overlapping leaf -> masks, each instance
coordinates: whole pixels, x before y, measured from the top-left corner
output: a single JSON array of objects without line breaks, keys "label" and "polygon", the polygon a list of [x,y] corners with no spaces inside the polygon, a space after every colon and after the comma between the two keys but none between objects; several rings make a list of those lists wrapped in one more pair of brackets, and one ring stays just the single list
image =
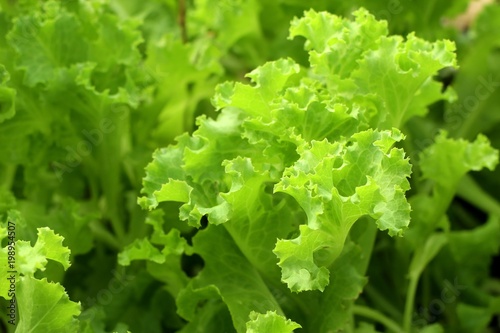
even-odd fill
[{"label": "overlapping leaf", "polygon": [[441,85],[430,78],[443,67],[456,65],[454,44],[449,41],[439,41],[431,43],[418,38],[411,34],[405,40],[399,36],[389,36],[385,22],[376,20],[365,9],[354,12],[355,22],[326,13],[307,12],[303,18],[297,19],[292,23],[291,36],[303,36],[308,39],[306,46],[310,50],[310,61],[312,69],[326,84],[332,94],[341,93],[351,98],[355,95],[363,95],[367,98],[375,98],[383,105],[371,121],[372,126],[382,129],[399,128],[409,119],[414,116],[426,115],[426,106],[440,99],[453,98],[451,94],[441,93]]},{"label": "overlapping leaf", "polygon": [[[405,136],[397,129],[413,116],[424,115],[428,104],[451,97],[451,93],[443,94],[440,85],[432,80],[432,75],[441,68],[455,64],[453,43],[443,41],[430,44],[411,35],[405,40],[400,37],[389,37],[385,23],[376,21],[367,11],[358,10],[353,21],[328,14],[310,11],[292,23],[291,36],[305,36],[312,70],[304,69],[291,59],[281,59],[269,62],[248,74],[251,84],[231,83],[220,84],[212,101],[221,114],[214,120],[203,117],[198,119],[199,128],[190,136],[180,136],[175,145],[157,151],[144,179],[143,197],[138,200],[143,208],[154,209],[163,201],[182,202],[178,216],[192,226],[199,227],[201,217],[206,214],[210,226],[195,238],[194,250],[205,260],[205,269],[179,294],[178,301],[182,315],[197,326],[198,322],[192,308],[201,300],[210,300],[200,315],[220,313],[220,300],[227,306],[237,330],[241,331],[250,311],[274,310],[276,303],[270,308],[258,310],[244,303],[236,309],[232,283],[213,267],[226,264],[215,260],[212,253],[204,248],[212,244],[218,248],[227,241],[241,259],[238,265],[249,264],[252,272],[267,282],[278,278],[274,264],[281,266],[281,278],[292,292],[328,289],[333,298],[327,305],[332,313],[348,311],[364,284],[363,269],[348,272],[340,265],[333,281],[337,283],[344,278],[358,281],[345,293],[338,293],[337,285],[329,286],[331,270],[336,270],[335,262],[343,250],[351,228],[356,221],[365,216],[391,235],[401,235],[409,223],[410,207],[405,198],[411,168],[403,150],[392,147]],[[331,320],[307,323],[320,330],[332,324]],[[348,325],[347,321],[335,324],[340,329]],[[146,254],[150,261],[157,256]],[[351,244],[354,253],[360,249]],[[304,301],[311,306],[316,303]]]},{"label": "overlapping leaf", "polygon": [[280,259],[279,264],[282,268],[282,278],[293,291],[311,290],[316,289],[323,290],[328,283],[329,274],[328,267],[339,255],[351,227],[361,216],[368,215],[377,220],[378,227],[383,230],[388,229],[391,235],[400,234],[409,223],[410,208],[403,193],[410,188],[406,178],[410,175],[409,161],[404,159],[404,152],[394,148],[390,149],[393,143],[403,138],[397,129],[393,132],[380,132],[368,131],[357,133],[346,142],[329,143],[325,141],[315,142],[300,148],[301,158],[291,167],[285,170],[283,179],[275,186],[275,191],[285,192],[294,197],[307,214],[308,224],[300,226],[300,236],[293,240],[279,240],[274,251]]}]

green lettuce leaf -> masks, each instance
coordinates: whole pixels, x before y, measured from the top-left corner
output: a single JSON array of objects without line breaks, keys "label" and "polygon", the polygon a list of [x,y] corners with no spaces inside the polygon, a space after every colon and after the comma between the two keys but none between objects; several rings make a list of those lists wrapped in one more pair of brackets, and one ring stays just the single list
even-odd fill
[{"label": "green lettuce leaf", "polygon": [[282,279],[292,291],[323,289],[328,284],[329,272],[327,268],[339,255],[351,227],[361,216],[368,215],[375,219],[380,230],[388,229],[390,235],[400,235],[409,224],[410,208],[403,193],[410,188],[407,178],[410,174],[410,166],[401,149],[391,148],[394,142],[402,139],[401,133],[395,129],[393,132],[379,132],[369,131],[357,133],[344,143],[312,142],[311,146],[304,146],[299,151],[301,158],[291,167],[285,170],[283,179],[275,186],[275,191],[287,193],[294,197],[304,210],[308,218],[308,224],[300,226],[300,236],[290,240],[279,240],[274,251],[280,259],[279,264],[282,268]]},{"label": "green lettuce leaf", "polygon": [[291,333],[296,329],[301,327],[300,325],[279,315],[275,312],[268,312],[264,314],[253,312],[249,314],[251,321],[247,322],[246,326],[247,328],[246,333],[262,333],[266,332],[287,333]]},{"label": "green lettuce leaf", "polygon": [[[46,227],[38,229],[37,239],[34,247],[27,241],[16,239],[20,236],[17,232],[18,225],[22,224],[22,218],[19,212],[13,210],[8,213],[6,221],[1,230],[2,235],[1,239],[8,236],[8,244],[0,250],[0,256],[6,263],[10,262],[11,264],[3,266],[0,271],[4,276],[13,272],[18,279],[21,275],[33,277],[38,270],[45,271],[49,259],[59,263],[63,266],[64,270],[68,269],[70,265],[69,259],[71,251],[62,244],[64,239],[63,237],[54,233],[54,231]],[[0,295],[8,299],[12,298],[8,295],[9,285],[9,281],[3,278],[0,282]]]},{"label": "green lettuce leaf", "polygon": [[[362,292],[367,280],[363,266],[363,255],[359,245],[352,241],[348,241],[344,247],[343,251],[339,257],[331,267],[332,275],[330,283],[325,289],[319,298],[316,311],[323,311],[324,315],[316,316],[311,313],[311,319],[310,330],[318,332],[327,332],[330,330],[344,330],[352,324],[351,319],[352,311],[354,303]],[[372,221],[362,221],[366,223]]]},{"label": "green lettuce leaf", "polygon": [[[196,317],[197,305],[201,301],[207,300],[212,301],[222,299],[231,314],[232,320],[237,332],[245,332],[246,326],[249,316],[252,311],[263,313],[275,310],[277,314],[284,315],[277,301],[264,282],[258,272],[242,254],[223,226],[210,226],[197,234],[193,240],[194,252],[200,255],[204,261],[204,267],[200,274],[191,280],[187,287],[180,293],[177,299],[178,311],[181,316],[191,321]],[[212,244],[218,244],[215,252]]]},{"label": "green lettuce leaf", "polygon": [[475,141],[471,142],[461,139],[455,139],[447,138],[447,133],[443,131],[437,135],[433,144],[421,152],[418,163],[422,172],[423,179],[429,180],[432,185],[432,194],[421,193],[411,198],[411,203],[414,208],[412,215],[416,232],[419,234],[418,238],[409,237],[415,245],[426,239],[433,230],[440,224],[445,226],[449,223],[443,218],[457,190],[459,183],[466,174],[471,171],[478,171],[484,168],[493,170],[498,162],[498,151],[491,146],[488,139],[480,134]]},{"label": "green lettuce leaf", "polygon": [[62,245],[64,239],[48,228],[38,228],[38,236],[36,244],[32,247],[29,242],[19,240],[16,245],[19,257],[18,258],[19,272],[24,275],[32,276],[39,269],[43,271],[48,259],[58,262],[63,266],[65,270],[69,268],[70,264],[69,260],[70,250],[66,247]]},{"label": "green lettuce leaf", "polygon": [[33,333],[52,332],[59,333],[74,332],[78,332],[78,322],[76,318],[80,313],[80,304],[70,301],[63,287],[59,284],[49,282],[45,279],[39,280],[27,276],[21,278],[18,283],[17,292],[17,298],[20,316],[19,322],[15,332],[29,332]]},{"label": "green lettuce leaf", "polygon": [[385,21],[378,21],[363,8],[354,12],[355,21],[325,13],[317,13],[313,10],[306,12],[304,17],[293,21],[291,29],[291,37],[302,36],[307,37],[306,48],[310,50],[310,62],[313,72],[325,81],[329,90],[334,94],[340,93],[350,98],[354,95],[375,98],[382,105],[371,125],[381,129],[400,128],[409,119],[414,116],[424,116],[427,112],[427,105],[442,99],[452,99],[454,94],[441,92],[441,84],[432,80],[431,76],[444,67],[456,65],[454,43],[445,40],[431,43],[418,38],[413,34],[408,35],[405,41],[401,36],[389,36]]},{"label": "green lettuce leaf", "polygon": [[180,231],[174,228],[167,233],[163,230],[164,218],[163,210],[157,210],[150,213],[146,220],[146,223],[153,226],[153,233],[150,238],[136,239],[122,250],[118,255],[118,263],[123,266],[129,266],[133,260],[147,260],[147,271],[157,279],[166,283],[165,289],[169,291],[175,298],[181,290],[186,287],[188,280],[186,273],[182,271],[181,262],[181,255],[185,254],[192,254],[193,250],[187,243],[186,239],[182,237]]},{"label": "green lettuce leaf", "polygon": [[[211,102],[219,112],[216,118],[201,116],[193,133],[179,136],[174,144],[156,151],[143,179],[142,197],[137,202],[145,209],[158,211],[174,205],[179,208],[179,219],[198,229],[191,247],[176,246],[184,235],[177,234],[168,251],[199,255],[205,264],[195,277],[185,279],[166,272],[170,268],[177,272],[179,263],[170,265],[165,260],[161,249],[167,237],[161,223],[153,224],[153,235],[148,239],[138,240],[123,252],[120,260],[125,265],[136,259],[147,259],[149,271],[166,284],[176,298],[179,314],[189,322],[183,331],[196,331],[213,320],[226,329],[230,318],[237,332],[266,323],[263,313],[277,312],[270,322],[292,320],[308,331],[352,330],[353,306],[367,281],[365,275],[377,230],[387,230],[388,236],[401,236],[410,223],[410,206],[406,198],[412,166],[403,150],[405,126],[412,117],[426,115],[429,104],[454,98],[454,92],[433,79],[438,70],[456,64],[454,43],[447,41],[427,42],[410,33],[407,37],[389,36],[386,23],[378,21],[364,9],[354,11],[353,21],[323,12],[308,11],[303,18],[295,19],[290,30],[290,38],[305,36],[309,62],[306,66],[288,57],[268,62],[247,74],[248,83],[225,83],[218,86]],[[418,276],[446,244],[447,237],[438,236],[418,251],[411,271]],[[485,141],[476,144],[482,150],[470,161],[485,158],[476,165],[467,165],[464,172],[494,165],[494,153]],[[432,174],[431,166],[437,152],[430,152],[421,165],[425,179],[432,180],[442,176]],[[463,175],[459,165],[454,165],[450,173]],[[176,219],[167,228],[178,228]],[[314,315],[321,310],[327,313],[323,316]]]}]

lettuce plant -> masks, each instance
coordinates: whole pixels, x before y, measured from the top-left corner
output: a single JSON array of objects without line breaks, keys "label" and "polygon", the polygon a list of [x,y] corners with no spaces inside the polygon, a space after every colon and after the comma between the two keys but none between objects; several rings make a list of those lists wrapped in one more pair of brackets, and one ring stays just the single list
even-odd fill
[{"label": "lettuce plant", "polygon": [[[0,153],[8,159],[0,162],[0,263],[0,302],[8,311],[0,317],[9,333],[37,332],[208,332],[357,332],[485,332],[500,313],[500,282],[489,270],[500,247],[500,205],[488,191],[496,182],[489,172],[498,164],[498,151],[493,148],[498,117],[493,113],[496,86],[494,57],[497,40],[485,34],[497,26],[498,5],[486,10],[468,37],[430,42],[419,37],[457,36],[451,29],[440,29],[436,20],[424,25],[414,20],[421,8],[425,18],[454,15],[466,6],[465,0],[450,5],[367,2],[375,17],[362,7],[346,17],[312,9],[302,13],[305,4],[294,1],[117,1],[0,1],[0,73]],[[490,93],[464,112],[459,107],[469,105],[477,86],[469,84],[478,72],[482,90]],[[315,0],[309,7],[349,12],[355,2],[334,7]],[[451,85],[442,83],[445,72],[459,73]],[[285,43],[284,28],[295,13],[289,31],[289,43]],[[376,19],[387,11],[396,17],[388,22]],[[11,307],[17,309],[16,325],[9,324]],[[267,11],[275,13],[275,22],[265,17]]]},{"label": "lettuce plant", "polygon": [[[119,262],[128,266],[132,260],[147,259],[149,272],[167,284],[166,288],[175,297],[179,315],[190,322],[182,331],[193,332],[212,322],[209,331],[221,329],[213,322],[229,317],[237,332],[268,332],[269,320],[277,327],[272,332],[289,332],[300,326],[306,332],[353,331],[357,326],[356,315],[378,317],[388,330],[409,331],[416,285],[424,268],[447,241],[446,233],[434,233],[454,195],[458,181],[468,171],[495,167],[499,155],[482,135],[473,143],[448,139],[443,131],[435,143],[421,153],[420,166],[423,178],[433,181],[430,196],[423,193],[410,197],[415,202],[412,213],[408,199],[411,164],[404,150],[405,124],[414,117],[427,115],[427,106],[440,100],[452,100],[455,96],[452,90],[444,90],[432,77],[439,69],[456,65],[454,43],[445,40],[429,43],[411,34],[405,38],[388,35],[387,23],[377,20],[365,10],[355,11],[353,20],[311,10],[291,23],[290,38],[303,37],[309,54],[309,67],[302,67],[289,58],[269,62],[247,74],[250,83],[225,83],[218,86],[211,102],[220,113],[216,119],[199,117],[194,134],[178,136],[176,144],[156,151],[146,171],[139,205],[152,211],[150,218],[155,231],[150,239],[137,240],[119,256]],[[404,236],[412,214],[414,219],[409,242],[401,245],[408,248],[410,281],[402,326],[356,303],[367,282],[367,269],[378,229],[394,237]],[[199,230],[189,243],[162,216],[162,202],[179,202],[179,220]],[[205,265],[198,275],[188,280],[180,269],[171,269],[182,253],[201,256]],[[200,224],[205,218],[208,226]]]}]

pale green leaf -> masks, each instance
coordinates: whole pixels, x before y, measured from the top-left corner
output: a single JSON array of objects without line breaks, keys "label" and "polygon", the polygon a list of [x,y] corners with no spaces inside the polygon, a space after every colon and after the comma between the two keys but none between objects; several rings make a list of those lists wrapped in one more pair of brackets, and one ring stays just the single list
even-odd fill
[{"label": "pale green leaf", "polygon": [[70,265],[69,257],[71,252],[68,248],[63,245],[63,237],[54,233],[55,232],[46,227],[43,228],[38,228],[37,240],[34,246],[31,246],[30,242],[26,241],[17,241],[16,245],[17,251],[17,264],[19,272],[24,275],[33,276],[36,271],[39,270],[44,271],[48,259],[58,262],[67,270]]},{"label": "pale green leaf", "polygon": [[32,277],[22,277],[19,281],[17,287],[17,298],[20,319],[15,332],[32,333],[41,333],[52,332],[57,333],[78,332],[78,323],[76,318],[80,313],[80,304],[71,301],[62,286],[56,283],[49,282],[45,279],[37,280]]},{"label": "pale green leaf", "polygon": [[268,332],[279,333],[290,333],[297,329],[302,327],[300,325],[280,315],[275,312],[268,311],[267,313],[263,314],[255,312],[251,312],[249,316],[250,320],[246,325],[246,333],[264,333]]}]

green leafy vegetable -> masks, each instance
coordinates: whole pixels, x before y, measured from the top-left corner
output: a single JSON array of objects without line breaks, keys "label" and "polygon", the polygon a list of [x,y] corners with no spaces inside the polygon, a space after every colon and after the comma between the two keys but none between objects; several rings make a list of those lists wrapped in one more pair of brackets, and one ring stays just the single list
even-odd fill
[{"label": "green leafy vegetable", "polygon": [[[362,9],[354,14],[355,22],[325,13],[310,11],[292,23],[291,36],[304,35],[312,69],[307,71],[290,58],[269,62],[248,74],[252,84],[226,83],[219,86],[212,101],[221,114],[214,120],[203,117],[198,119],[198,129],[190,136],[179,136],[176,145],[156,151],[153,162],[147,167],[142,197],[138,200],[143,208],[155,209],[163,202],[180,202],[179,219],[198,229],[204,215],[211,225],[193,238],[194,251],[204,259],[205,267],[178,295],[179,314],[197,326],[193,308],[202,300],[226,304],[237,331],[243,331],[250,312],[283,311],[308,330],[323,331],[328,327],[345,328],[354,302],[363,288],[366,265],[349,271],[339,264],[364,252],[350,238],[350,231],[357,220],[376,224],[379,230],[387,230],[390,236],[401,235],[410,223],[410,207],[405,196],[410,187],[411,166],[403,150],[393,146],[405,137],[398,128],[415,115],[425,115],[427,105],[439,99],[450,99],[455,95],[450,91],[443,93],[440,84],[431,79],[438,69],[455,64],[453,44],[448,41],[429,43],[410,35],[407,40],[397,37],[387,37],[387,27]],[[323,304],[328,318],[342,309],[336,323],[318,319],[308,310],[323,303],[323,299],[331,299]],[[440,241],[436,248],[412,265],[420,264],[416,278],[444,244]],[[478,154],[488,160],[485,165],[491,168],[497,161],[496,152],[485,142],[484,153]],[[252,293],[277,289],[284,300],[302,305],[297,308],[270,295],[257,296]],[[242,258],[238,259],[218,255],[219,262],[214,262],[212,247]],[[282,207],[296,213],[288,218],[274,215],[272,211],[282,211]],[[426,176],[433,165],[422,157],[422,170]],[[318,290],[325,294],[297,296],[293,293]],[[277,283],[276,263],[281,269],[281,280],[288,288]],[[340,289],[353,282],[349,293],[342,296]],[[263,298],[266,308],[261,308],[251,301]],[[253,282],[262,279],[265,284],[258,286],[245,281],[250,277]],[[236,286],[230,277],[237,277],[243,285]],[[231,298],[237,289],[242,293],[237,300]],[[459,175],[483,166],[465,168]],[[428,156],[441,156],[429,149]],[[149,255],[144,244],[143,255]],[[344,59],[341,67],[336,59]],[[147,260],[156,260],[150,254]]]},{"label": "green leafy vegetable", "polygon": [[385,1],[210,0],[74,0],[70,1],[0,0],[0,307],[0,327],[8,333],[40,332],[123,333],[202,332],[206,333],[333,332],[376,333],[493,332],[500,315],[500,277],[496,270],[500,248],[499,158],[498,75],[498,39],[499,5],[485,2]]}]

